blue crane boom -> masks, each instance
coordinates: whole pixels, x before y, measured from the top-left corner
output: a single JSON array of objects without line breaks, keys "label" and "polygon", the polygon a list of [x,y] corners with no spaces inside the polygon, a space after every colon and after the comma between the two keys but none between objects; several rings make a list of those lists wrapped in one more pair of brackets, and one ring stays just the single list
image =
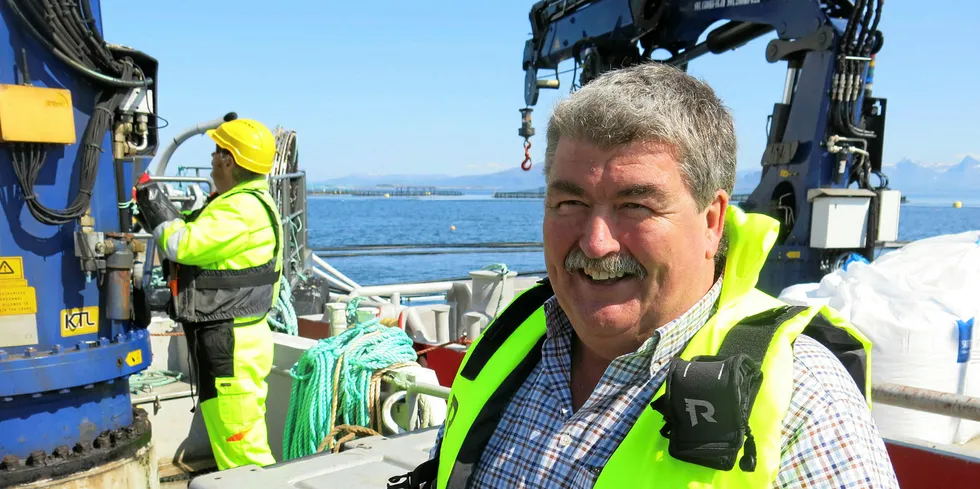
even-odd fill
[{"label": "blue crane boom", "polygon": [[[560,62],[573,58],[581,86],[612,69],[650,61],[655,50],[667,50],[669,58],[655,60],[686,70],[691,61],[708,54],[720,54],[774,33],[763,54],[769,63],[786,62],[786,85],[770,116],[766,148],[761,158],[762,177],[740,207],[775,217],[781,224],[778,240],[760,277],[759,288],[774,295],[789,285],[817,281],[843,259],[856,253],[871,261],[880,243],[896,240],[900,193],[889,189],[881,165],[887,99],[872,96],[874,57],[884,43],[879,27],[882,0],[544,0],[533,4],[529,14],[532,36],[525,44],[522,67],[526,71],[522,125],[518,132],[527,142],[534,134],[530,116],[541,89],[558,89],[559,80],[540,77],[541,71],[557,70]],[[698,42],[707,29],[721,21],[728,21],[707,33],[703,42]],[[873,185],[871,175],[880,177]]]}]

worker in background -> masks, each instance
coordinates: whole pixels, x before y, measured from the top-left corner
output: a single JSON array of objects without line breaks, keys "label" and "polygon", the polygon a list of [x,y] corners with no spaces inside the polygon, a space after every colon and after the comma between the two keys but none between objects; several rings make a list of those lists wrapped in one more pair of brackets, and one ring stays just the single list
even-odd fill
[{"label": "worker in background", "polygon": [[708,85],[669,65],[648,63],[607,73],[581,88],[553,110],[547,131],[544,248],[548,279],[519,295],[469,349],[451,389],[447,417],[430,460],[414,471],[411,486],[435,477],[435,487],[709,488],[898,487],[886,449],[870,414],[870,342],[829,308],[792,308],[754,287],[779,230],[777,220],[728,205],[736,172],[736,139],[731,115]]},{"label": "worker in background", "polygon": [[236,119],[206,132],[215,142],[211,176],[216,190],[203,209],[188,216],[181,215],[169,200],[158,182],[143,180],[137,187],[137,201],[144,226],[152,232],[164,260],[172,292],[171,316],[183,326],[189,350],[196,363],[197,383],[201,409],[218,469],[222,470],[248,464],[263,466],[275,463],[268,442],[265,420],[266,382],[273,360],[273,342],[266,316],[277,297],[282,266],[281,221],[276,205],[268,191],[266,176],[272,170],[276,149],[274,137],[268,128],[254,120]]}]

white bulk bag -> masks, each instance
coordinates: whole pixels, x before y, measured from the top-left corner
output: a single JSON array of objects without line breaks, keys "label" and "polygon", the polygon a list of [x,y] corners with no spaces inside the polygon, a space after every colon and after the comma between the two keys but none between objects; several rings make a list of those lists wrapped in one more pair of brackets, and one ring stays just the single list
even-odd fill
[{"label": "white bulk bag", "polygon": [[[870,264],[861,260],[852,260],[843,268],[825,276],[819,284],[800,284],[784,289],[779,297],[789,303],[803,305],[828,305],[838,311],[873,341],[872,378],[874,383],[891,383],[980,397],[980,331],[969,336],[973,318],[980,316],[980,230],[919,240],[881,256]],[[916,438],[936,443],[964,443],[980,434],[980,423],[875,403],[872,412],[881,434],[888,438]]]}]

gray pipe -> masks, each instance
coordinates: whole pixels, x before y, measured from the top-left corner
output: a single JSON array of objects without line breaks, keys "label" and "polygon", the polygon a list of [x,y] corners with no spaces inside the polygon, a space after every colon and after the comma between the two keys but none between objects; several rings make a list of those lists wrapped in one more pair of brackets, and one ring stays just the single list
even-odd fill
[{"label": "gray pipe", "polygon": [[152,176],[163,176],[171,156],[183,142],[193,136],[204,133],[208,130],[217,128],[221,123],[237,119],[237,114],[234,112],[230,112],[221,118],[220,118],[198,124],[187,129],[175,136],[162,153],[151,173]]},{"label": "gray pipe", "polygon": [[980,397],[938,391],[927,389],[888,383],[872,385],[872,398],[875,403],[893,406],[974,421],[980,421]]}]

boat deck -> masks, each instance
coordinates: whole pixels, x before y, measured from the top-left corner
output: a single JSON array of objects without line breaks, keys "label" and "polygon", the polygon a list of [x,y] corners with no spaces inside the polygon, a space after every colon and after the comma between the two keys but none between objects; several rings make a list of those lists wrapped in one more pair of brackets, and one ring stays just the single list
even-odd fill
[{"label": "boat deck", "polygon": [[189,489],[325,489],[329,488],[362,489],[386,488],[389,478],[409,472],[428,459],[428,452],[435,442],[438,428],[434,427],[407,434],[388,437],[369,437],[346,443],[340,453],[324,456],[320,454],[290,461],[273,466],[242,468],[199,476],[189,485]]},{"label": "boat deck", "polygon": [[[282,452],[286,415],[288,411],[292,381],[289,371],[293,364],[330,329],[319,315],[301,317],[301,330],[317,332],[318,338],[273,333],[275,344],[273,369],[268,379],[267,421],[270,445],[278,464],[267,467],[248,467],[216,472],[201,414],[193,411],[186,345],[179,326],[165,318],[156,318],[150,326],[154,356],[151,369],[182,372],[183,380],[133,396],[134,402],[148,412],[152,426],[162,488],[259,489],[342,487],[346,489],[385,487],[389,478],[406,472],[426,460],[435,439],[436,428],[430,428],[403,434],[384,432],[384,436],[358,439],[344,444],[339,454],[322,453],[296,460],[283,461]],[[890,434],[886,442],[903,487],[913,489],[939,487],[954,489],[973,487],[980,478],[980,435],[964,445],[947,445],[912,439],[902,439]],[[445,305],[417,306],[415,321],[426,329],[412,334],[418,344],[441,344],[472,326],[459,321],[478,302],[480,308],[497,303],[497,297],[492,294],[450,313]],[[431,385],[443,389],[449,384],[464,348],[458,344],[428,353],[424,365],[439,372],[438,378],[431,370]],[[508,296],[532,285],[536,278],[522,277],[512,283]],[[362,289],[363,296],[395,294],[382,286]],[[414,284],[414,293],[431,294],[431,285]],[[460,299],[455,288],[446,297]]]}]

